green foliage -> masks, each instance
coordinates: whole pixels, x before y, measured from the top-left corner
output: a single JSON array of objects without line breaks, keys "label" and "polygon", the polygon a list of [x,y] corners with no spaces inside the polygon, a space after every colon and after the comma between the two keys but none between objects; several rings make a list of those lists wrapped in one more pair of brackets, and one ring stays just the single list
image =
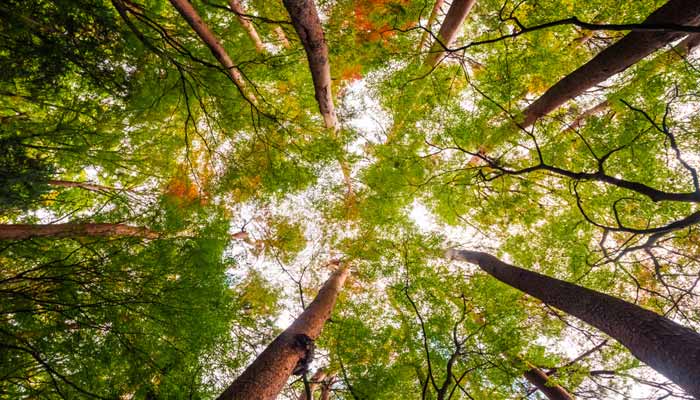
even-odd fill
[{"label": "green foliage", "polygon": [[[614,392],[637,396],[634,385],[649,387],[649,398],[681,393],[664,382],[648,383],[642,364],[612,340],[581,360],[575,357],[605,340],[597,331],[499,282],[474,267],[444,261],[443,249],[451,245],[486,250],[516,265],[634,302],[696,329],[700,326],[696,279],[700,238],[694,221],[698,200],[655,199],[638,186],[669,194],[696,194],[700,121],[697,97],[698,57],[670,44],[523,129],[516,128],[525,108],[558,81],[627,33],[622,31],[588,30],[567,24],[511,36],[521,25],[531,27],[571,16],[594,23],[637,23],[666,2],[659,0],[616,2],[605,0],[516,1],[478,0],[451,47],[460,48],[431,70],[423,64],[433,39],[424,30],[434,2],[402,0],[316,1],[330,52],[331,90],[340,121],[338,130],[323,127],[304,50],[281,1],[241,1],[265,48],[260,53],[225,0],[191,2],[243,76],[244,86],[237,87],[227,71],[168,0],[7,1],[0,5],[0,220],[2,224],[112,223],[141,228],[143,237],[125,235],[49,237],[0,242],[0,398],[215,398],[298,312],[298,297],[316,294],[330,259],[340,258],[354,270],[318,343],[318,366],[335,376],[333,395],[339,399],[437,398],[445,381],[443,399],[521,399],[532,389],[522,375],[532,365],[554,371],[551,379],[582,398],[607,398]],[[437,34],[447,5],[428,29]],[[296,397],[297,382],[286,395]]]}]

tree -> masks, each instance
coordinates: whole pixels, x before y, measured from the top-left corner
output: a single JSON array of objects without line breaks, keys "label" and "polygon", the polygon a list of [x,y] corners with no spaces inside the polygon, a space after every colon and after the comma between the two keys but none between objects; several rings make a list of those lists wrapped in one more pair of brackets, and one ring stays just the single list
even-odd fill
[{"label": "tree", "polygon": [[[545,302],[581,319],[603,331],[623,344],[638,358],[667,376],[693,395],[700,396],[700,387],[695,377],[699,374],[696,370],[700,356],[700,334],[653,312],[604,294],[566,282],[551,278],[507,264],[488,254],[479,252],[450,250],[447,254],[449,258],[475,263],[486,272],[503,282],[519,289]],[[675,345],[670,346],[669,338],[673,338]]]},{"label": "tree", "polygon": [[[315,385],[316,397],[346,400],[580,398],[639,400],[691,398],[692,375],[676,376],[675,353],[659,360],[649,348],[670,351],[683,348],[670,339],[638,345],[632,337],[642,319],[601,318],[584,321],[569,305],[588,297],[565,295],[543,301],[497,280],[474,265],[446,262],[442,250],[447,242],[501,256],[559,288],[573,288],[660,323],[649,328],[700,332],[699,192],[698,9],[695,2],[655,0],[460,1],[378,0],[187,0],[9,0],[0,5],[0,227],[6,240],[0,240],[0,398],[216,398],[233,384],[259,391],[243,397],[297,398]],[[324,310],[313,331],[290,330],[290,316],[302,314],[332,272],[327,266],[331,258],[352,264],[353,276],[328,320]],[[303,373],[312,341],[316,356],[304,379],[289,373]],[[680,356],[693,357],[695,344]],[[541,114],[531,126],[522,120]]]},{"label": "tree", "polygon": [[338,123],[334,108],[331,81],[330,65],[328,59],[328,49],[316,8],[312,0],[284,0],[284,5],[292,19],[292,23],[298,35],[305,50],[313,81],[316,101],[327,128],[335,129]]},{"label": "tree", "polygon": [[[604,50],[585,64],[563,78],[550,88],[523,111],[523,119],[519,126],[524,128],[532,125],[535,121],[549,113],[569,100],[579,95],[588,89],[623,71],[650,54],[662,47],[686,35],[681,32],[671,30],[666,32],[632,32]],[[646,19],[642,24],[660,24],[695,25],[700,21],[700,6],[694,1],[670,0]]]},{"label": "tree", "polygon": [[217,398],[222,399],[246,399],[250,398],[275,399],[289,377],[300,363],[305,368],[309,367],[305,364],[311,361],[306,357],[312,357],[313,351],[309,348],[320,334],[324,324],[331,314],[338,295],[350,272],[349,267],[336,264],[338,268],[325,283],[314,300],[294,322],[276,338],[234,382]]},{"label": "tree", "polygon": [[445,54],[444,49],[449,48],[456,37],[460,27],[476,2],[476,0],[460,0],[458,1],[453,1],[450,6],[434,42],[430,49],[430,53],[426,60],[426,65],[432,68],[443,59]]}]

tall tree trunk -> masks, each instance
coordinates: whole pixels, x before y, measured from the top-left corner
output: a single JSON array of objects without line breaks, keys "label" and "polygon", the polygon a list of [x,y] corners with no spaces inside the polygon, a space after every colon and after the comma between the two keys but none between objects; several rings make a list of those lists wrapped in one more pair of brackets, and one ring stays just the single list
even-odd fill
[{"label": "tall tree trunk", "polygon": [[[309,384],[311,395],[311,400],[313,400],[313,394],[316,389],[319,385],[322,385],[326,375],[325,371],[319,368],[309,380]],[[298,400],[308,400],[306,391],[304,388],[298,397]]]},{"label": "tall tree trunk", "polygon": [[[633,31],[612,45],[603,50],[588,62],[562,79],[550,88],[541,96],[524,110],[520,127],[527,127],[531,125],[538,119],[546,115],[567,101],[574,98],[590,88],[623,71],[637,62],[663,46],[683,37],[688,33],[673,31],[660,32],[656,31]],[[700,20],[700,1],[694,0],[670,0],[650,15],[643,23],[669,23],[683,25],[696,25]]]},{"label": "tall tree trunk", "polygon": [[442,24],[438,34],[439,43],[437,40],[431,47],[430,52],[426,60],[426,65],[432,68],[445,57],[444,47],[449,47],[457,36],[457,32],[477,0],[453,0]]},{"label": "tall tree trunk", "polygon": [[540,369],[528,363],[529,369],[524,373],[524,377],[550,400],[573,400],[574,398],[562,387],[549,381],[548,375]]},{"label": "tall tree trunk", "polygon": [[218,39],[210,29],[203,21],[197,12],[188,0],[170,0],[171,3],[192,28],[227,72],[241,94],[249,101],[255,104],[257,101],[253,94],[247,93],[246,89],[246,83],[241,72],[235,65],[223,46]]},{"label": "tall tree trunk", "polygon": [[604,332],[628,348],[633,355],[671,380],[691,394],[700,398],[700,334],[646,309],[611,296],[563,281],[510,265],[486,253],[461,250],[449,250],[446,255],[449,259],[456,259],[476,264],[483,270],[499,280],[567,313],[580,319]]},{"label": "tall tree trunk", "polygon": [[249,18],[245,16],[245,11],[240,1],[241,0],[229,0],[229,5],[232,11],[236,14],[239,21],[242,26],[246,31],[253,42],[258,53],[263,53],[265,49],[263,44],[258,34],[256,29]]},{"label": "tall tree trunk", "polygon": [[286,48],[290,48],[290,44],[284,31],[280,26],[275,26],[274,31],[277,36],[279,41],[285,49]]},{"label": "tall tree trunk", "polygon": [[418,48],[418,52],[422,50],[426,43],[429,35],[429,31],[430,31],[444,3],[444,0],[436,0],[430,15],[428,19],[425,28],[427,30],[422,33]]},{"label": "tall tree trunk", "polygon": [[0,240],[23,240],[38,237],[56,238],[73,237],[138,237],[152,239],[160,238],[160,234],[145,227],[139,227],[122,224],[108,223],[64,223],[62,224],[0,224]]},{"label": "tall tree trunk", "polygon": [[328,59],[328,49],[319,17],[313,0],[282,0],[290,16],[294,27],[306,52],[315,90],[315,97],[327,128],[335,129],[338,123],[334,108],[331,85],[330,65]]},{"label": "tall tree trunk", "polygon": [[217,399],[222,400],[234,399],[239,400],[271,400],[275,399],[287,381],[298,362],[303,359],[306,354],[306,349],[299,343],[306,339],[315,340],[320,334],[324,324],[331,314],[340,290],[349,274],[348,266],[339,266],[322,287],[314,300],[298,318],[269,345],[255,360]]}]

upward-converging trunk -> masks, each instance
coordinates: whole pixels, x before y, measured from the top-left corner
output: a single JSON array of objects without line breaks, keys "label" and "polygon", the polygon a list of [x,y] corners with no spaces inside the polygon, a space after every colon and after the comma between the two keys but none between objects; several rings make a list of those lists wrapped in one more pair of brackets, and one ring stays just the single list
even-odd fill
[{"label": "upward-converging trunk", "polygon": [[337,128],[337,118],[335,113],[331,88],[331,82],[330,65],[328,59],[328,49],[319,17],[313,0],[282,0],[290,16],[295,29],[305,50],[311,73],[317,102],[327,128]]},{"label": "upward-converging trunk", "polygon": [[[663,46],[683,37],[688,33],[673,31],[635,31],[628,34],[618,41],[605,49],[588,62],[562,79],[550,88],[540,97],[524,110],[524,115],[520,127],[527,127],[531,125],[538,119],[546,115],[560,106],[567,101],[574,98],[590,88],[621,72]],[[668,23],[682,25],[696,25],[700,20],[700,1],[694,0],[670,0],[649,16],[644,22],[649,24]]]},{"label": "upward-converging trunk", "polygon": [[418,48],[418,52],[422,50],[428,38],[429,32],[437,17],[437,16],[441,9],[444,2],[444,0],[436,0],[436,1],[430,14],[425,27],[426,31],[422,33]]},{"label": "upward-converging trunk", "polygon": [[700,398],[700,334],[646,309],[611,296],[563,281],[510,265],[486,253],[460,250],[451,250],[446,254],[450,258],[477,264],[483,270],[499,280],[596,327],[627,347],[634,356],[670,379],[692,395]]},{"label": "upward-converging trunk", "polygon": [[74,237],[138,237],[152,239],[160,238],[160,234],[147,228],[115,223],[64,223],[62,224],[0,224],[0,240],[24,240],[37,237],[55,238]]},{"label": "upward-converging trunk", "polygon": [[256,103],[256,97],[245,90],[246,84],[241,72],[236,66],[218,39],[210,29],[203,21],[197,12],[188,0],[170,0],[171,3],[188,23],[223,67],[242,95],[250,102]]},{"label": "upward-converging trunk", "polygon": [[229,5],[232,11],[236,14],[240,24],[244,28],[255,45],[256,51],[260,53],[264,52],[264,46],[256,29],[253,25],[249,17],[246,16],[244,10],[243,6],[239,0],[229,0]]},{"label": "upward-converging trunk", "polygon": [[476,0],[453,0],[437,35],[438,39],[431,47],[430,52],[426,60],[426,65],[432,68],[445,57],[445,47],[449,47],[456,37],[460,27],[468,15]]},{"label": "upward-converging trunk", "polygon": [[322,287],[314,300],[294,322],[274,340],[236,380],[219,396],[218,400],[227,400],[231,399],[242,400],[271,400],[276,398],[300,360],[306,356],[306,341],[316,339],[319,335],[334,306],[340,290],[349,274],[348,266],[340,266],[330,277]]},{"label": "upward-converging trunk", "polygon": [[530,368],[524,373],[524,377],[550,400],[573,400],[573,397],[563,388],[560,385],[552,383],[549,379],[548,375],[543,371],[535,366],[529,365]]}]

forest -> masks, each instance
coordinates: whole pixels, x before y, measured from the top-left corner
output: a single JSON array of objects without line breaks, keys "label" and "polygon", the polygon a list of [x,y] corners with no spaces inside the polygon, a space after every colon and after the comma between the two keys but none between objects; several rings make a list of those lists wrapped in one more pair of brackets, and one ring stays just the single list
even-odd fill
[{"label": "forest", "polygon": [[3,0],[0,4],[0,399],[445,400],[700,399],[700,0]]}]

